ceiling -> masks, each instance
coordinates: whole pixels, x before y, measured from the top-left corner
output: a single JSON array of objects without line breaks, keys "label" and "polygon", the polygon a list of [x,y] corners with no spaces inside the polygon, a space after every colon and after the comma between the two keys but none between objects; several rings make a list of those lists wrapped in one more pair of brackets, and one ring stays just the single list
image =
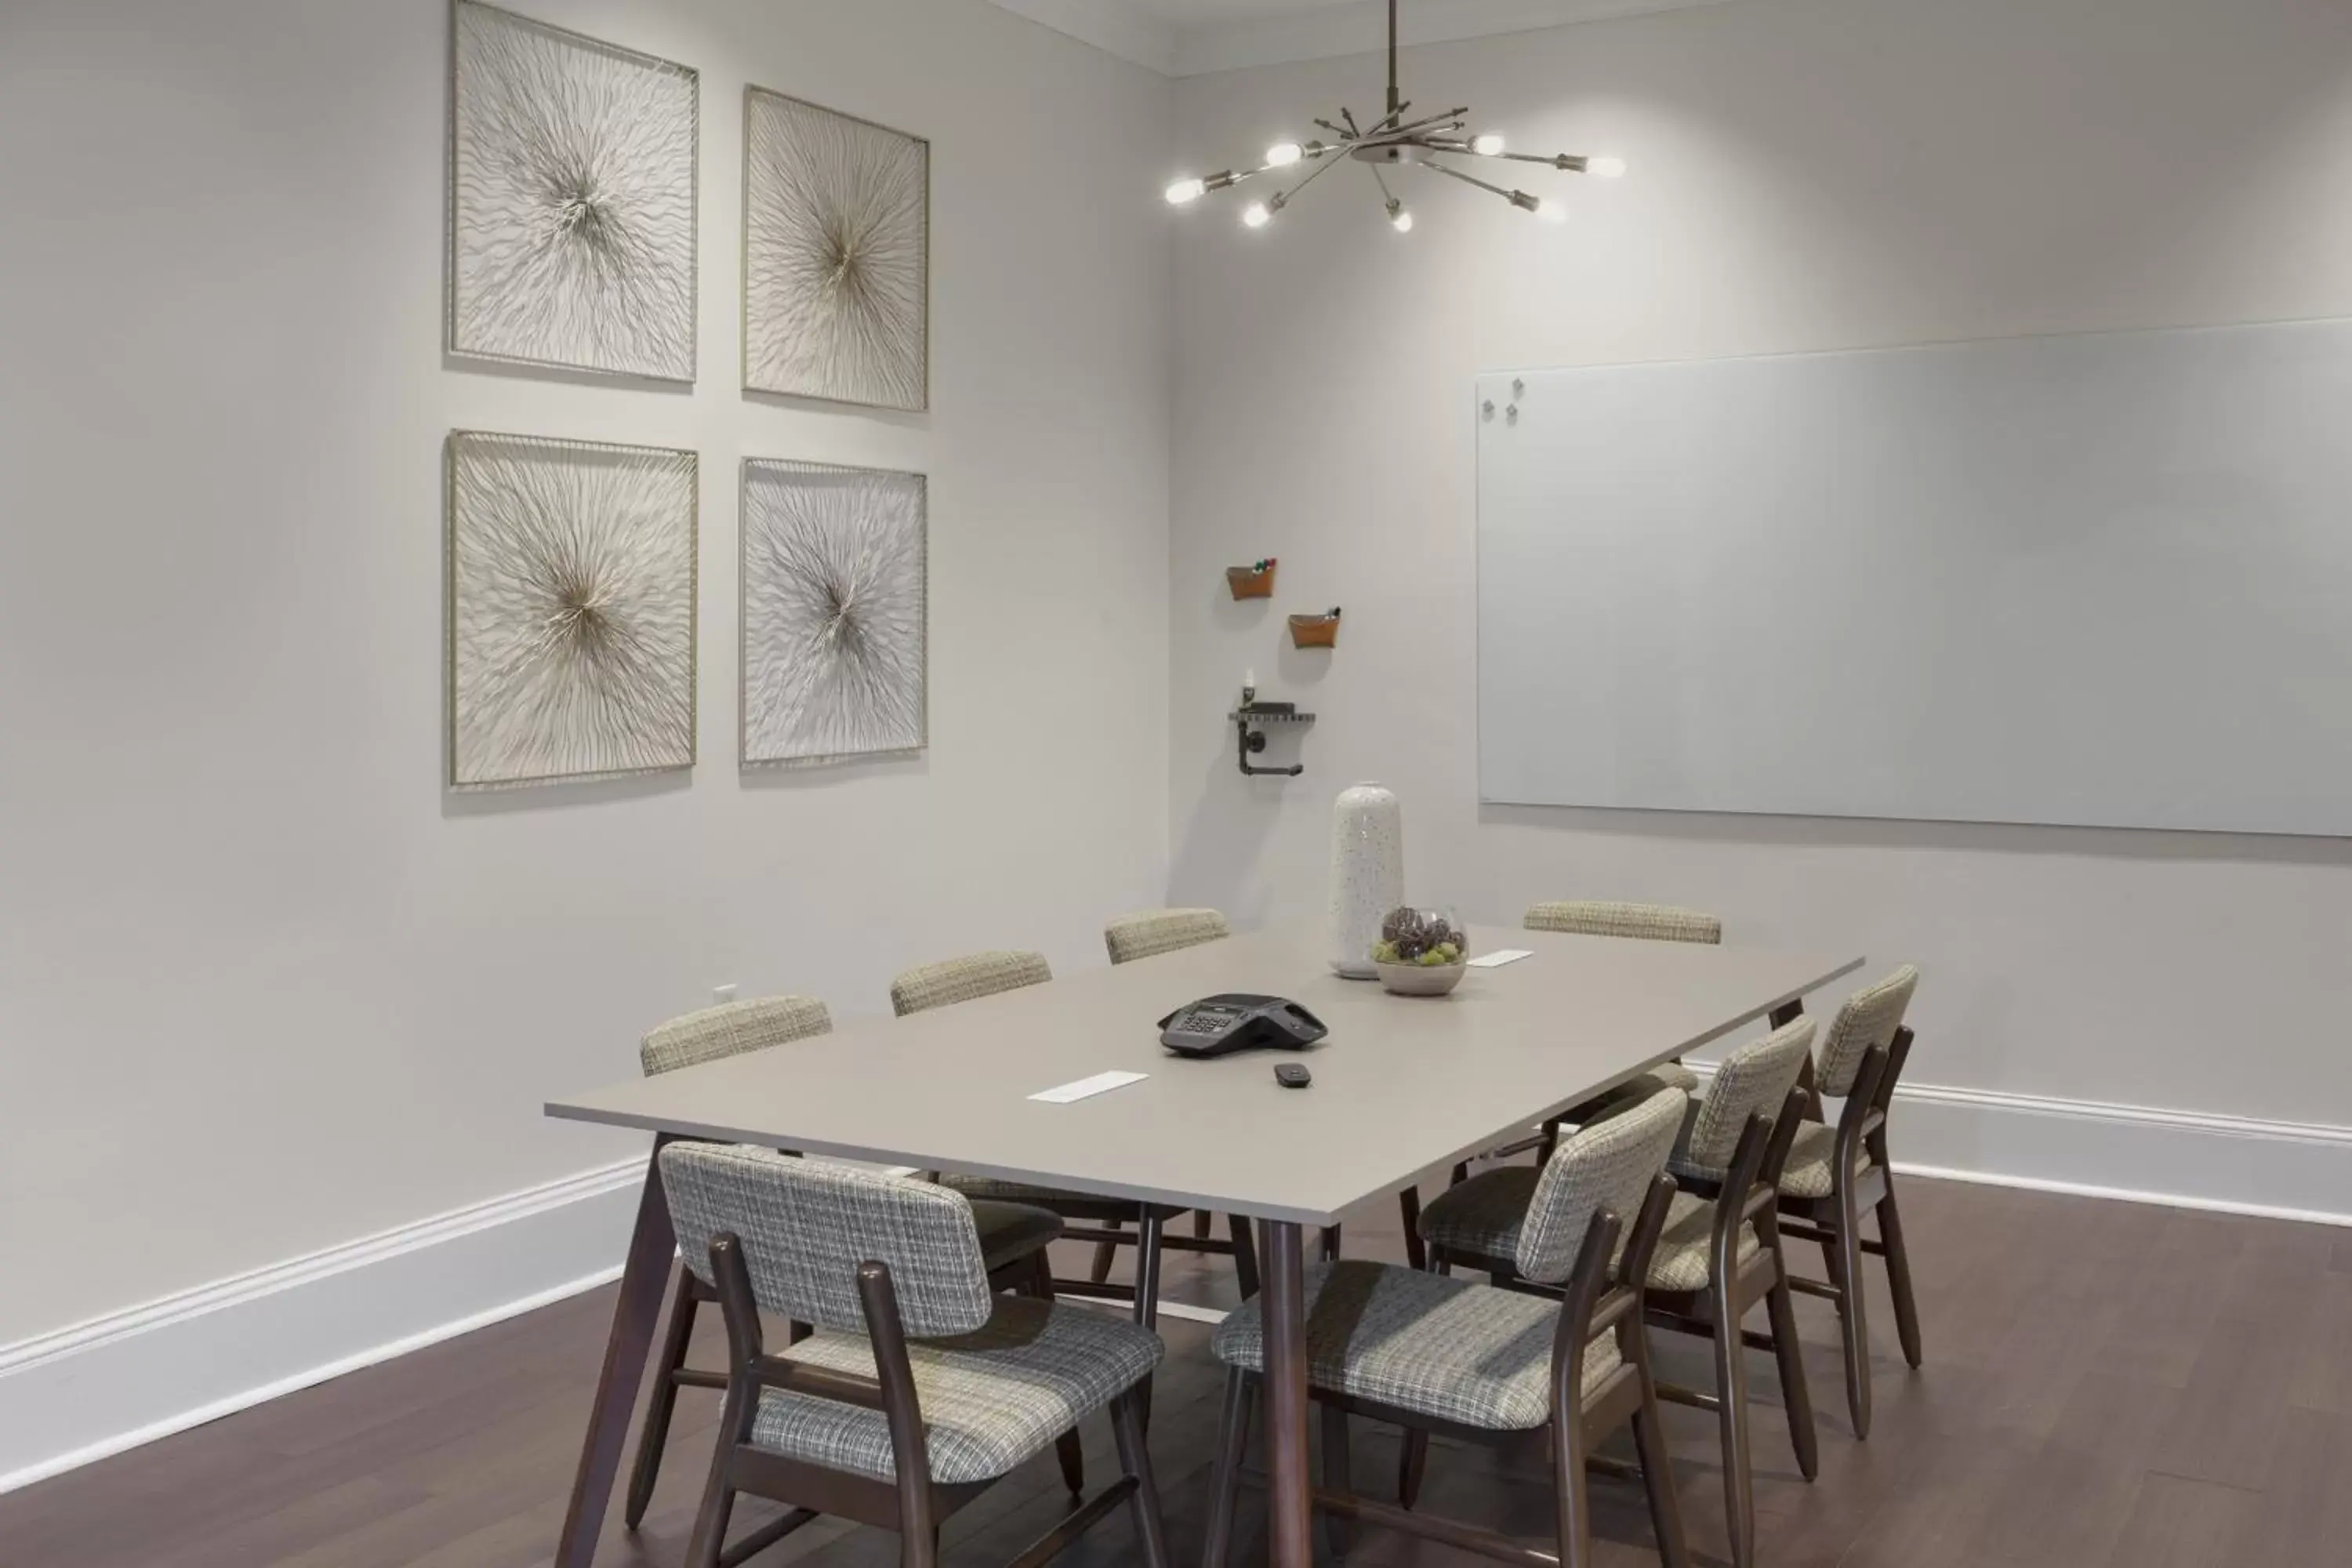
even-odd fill
[{"label": "ceiling", "polygon": [[1238,18],[1262,17],[1268,15],[1328,10],[1348,6],[1353,0],[1131,0],[1139,7],[1181,27],[1233,21]]},{"label": "ceiling", "polygon": [[[1385,42],[1386,7],[1381,0],[992,0],[994,4],[1166,75],[1180,76],[1377,50]],[[1528,30],[1608,17],[1732,3],[1728,0],[1403,0],[1400,30],[1405,44],[1424,43]]]}]

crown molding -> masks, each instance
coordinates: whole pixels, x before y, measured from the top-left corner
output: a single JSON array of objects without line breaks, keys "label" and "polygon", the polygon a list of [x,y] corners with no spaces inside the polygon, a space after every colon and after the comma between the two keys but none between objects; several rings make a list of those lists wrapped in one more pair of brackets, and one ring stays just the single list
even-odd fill
[{"label": "crown molding", "polygon": [[[1187,26],[1171,23],[1138,0],[992,0],[992,4],[1166,76],[1182,77],[1380,51],[1386,44],[1386,8],[1382,0],[1367,0]],[[1737,0],[1416,0],[1402,9],[1400,37],[1405,45],[1438,43],[1635,16],[1731,4]]]},{"label": "crown molding", "polygon": [[1177,74],[1178,45],[1177,28],[1132,0],[990,0],[995,5],[1166,77]]}]

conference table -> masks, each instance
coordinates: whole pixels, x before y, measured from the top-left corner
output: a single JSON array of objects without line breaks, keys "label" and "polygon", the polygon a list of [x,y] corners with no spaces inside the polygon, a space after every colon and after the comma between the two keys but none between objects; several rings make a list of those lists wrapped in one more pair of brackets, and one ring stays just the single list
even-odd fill
[{"label": "conference table", "polygon": [[[1306,1228],[1336,1226],[1344,1211],[1498,1143],[1643,1071],[1752,1023],[1799,1007],[1806,994],[1860,967],[1863,959],[1471,927],[1469,952],[1528,951],[1507,965],[1472,969],[1450,997],[1409,998],[1334,974],[1321,928],[1249,934],[550,1102],[550,1116],[649,1131],[657,1138],[720,1140],[920,1169],[951,1171],[1253,1219],[1263,1237],[1264,1396],[1271,1559],[1280,1568],[1311,1563],[1302,1250]],[[650,1162],[556,1563],[579,1568],[592,1563],[648,1358],[676,1243],[656,1173]],[[1202,1061],[1164,1052],[1155,1022],[1184,1004],[1220,992],[1289,996],[1328,1025],[1328,1037],[1297,1056],[1254,1051]],[[1058,1104],[1032,1096],[1115,1070],[1149,1075],[1109,1091]],[[1312,1069],[1310,1088],[1279,1086],[1272,1068],[1297,1058]]]}]

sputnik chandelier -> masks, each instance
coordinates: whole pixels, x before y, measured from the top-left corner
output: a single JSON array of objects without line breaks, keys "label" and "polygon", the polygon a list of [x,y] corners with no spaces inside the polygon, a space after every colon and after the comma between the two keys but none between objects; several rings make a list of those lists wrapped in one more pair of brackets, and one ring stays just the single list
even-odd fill
[{"label": "sputnik chandelier", "polygon": [[1349,158],[1366,163],[1378,185],[1390,224],[1400,234],[1410,233],[1414,222],[1412,213],[1391,189],[1384,169],[1419,168],[1437,173],[1502,197],[1514,206],[1548,221],[1563,222],[1567,213],[1558,202],[1481,179],[1438,159],[1440,154],[1547,164],[1558,170],[1605,178],[1622,177],[1627,170],[1622,158],[1569,154],[1543,155],[1507,151],[1504,137],[1492,132],[1465,136],[1470,110],[1466,106],[1415,120],[1406,118],[1412,107],[1398,89],[1398,0],[1389,0],[1387,113],[1370,126],[1360,127],[1349,110],[1341,109],[1338,123],[1318,117],[1313,123],[1331,135],[1334,141],[1285,142],[1269,148],[1260,167],[1179,179],[1165,189],[1171,205],[1182,205],[1265,174],[1303,164],[1313,165],[1295,184],[1244,207],[1241,220],[1247,228],[1262,228],[1328,169]]}]

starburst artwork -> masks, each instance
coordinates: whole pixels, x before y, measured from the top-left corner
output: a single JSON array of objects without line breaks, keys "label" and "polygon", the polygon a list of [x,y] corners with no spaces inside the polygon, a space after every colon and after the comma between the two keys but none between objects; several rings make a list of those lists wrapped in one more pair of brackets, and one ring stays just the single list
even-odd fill
[{"label": "starburst artwork", "polygon": [[742,759],[746,764],[801,764],[919,752],[927,742],[926,481],[921,475],[809,463],[753,459],[744,464],[742,504]]},{"label": "starburst artwork", "polygon": [[463,789],[691,767],[696,756],[697,522],[698,460],[693,452],[457,431],[448,439],[450,784]]},{"label": "starburst artwork", "polygon": [[467,0],[457,0],[454,7],[448,348],[458,354],[676,381],[695,379],[698,79],[695,71]]},{"label": "starburst artwork", "polygon": [[929,142],[756,88],[748,89],[745,107],[744,376],[747,389],[904,410],[928,406]]}]

